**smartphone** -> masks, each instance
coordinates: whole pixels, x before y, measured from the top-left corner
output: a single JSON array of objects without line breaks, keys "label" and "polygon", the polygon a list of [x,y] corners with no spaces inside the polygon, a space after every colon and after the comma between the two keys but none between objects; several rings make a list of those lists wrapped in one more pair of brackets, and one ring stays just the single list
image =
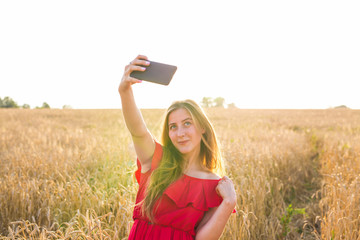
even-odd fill
[{"label": "smartphone", "polygon": [[144,72],[138,71],[133,71],[130,75],[131,77],[147,81],[164,85],[169,85],[169,84],[173,77],[177,69],[177,67],[175,66],[157,62],[151,61],[149,61],[151,65],[147,66],[142,66],[147,68]]}]

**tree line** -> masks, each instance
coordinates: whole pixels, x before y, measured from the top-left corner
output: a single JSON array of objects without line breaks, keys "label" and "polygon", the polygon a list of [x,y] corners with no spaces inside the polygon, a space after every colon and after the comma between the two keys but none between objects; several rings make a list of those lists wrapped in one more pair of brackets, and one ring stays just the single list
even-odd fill
[{"label": "tree line", "polygon": [[[226,106],[229,108],[234,108],[236,107],[234,103],[226,104],[224,98],[220,97],[213,98],[209,97],[203,97],[202,101],[200,103],[201,106],[205,108],[209,108],[216,107],[223,108]],[[0,108],[17,108],[30,109],[30,105],[28,104],[19,105],[11,98],[7,96],[2,99],[0,96]],[[50,105],[48,103],[44,102],[43,103],[41,107],[36,106],[35,108],[38,109],[43,109],[47,108],[50,109]],[[71,105],[65,105],[64,104],[63,109],[71,109]]]},{"label": "tree line", "polygon": [[212,98],[210,97],[203,97],[202,101],[200,103],[203,108],[209,108],[216,107],[223,108],[227,105],[228,108],[234,108],[236,107],[234,103],[227,104],[225,103],[225,99],[221,97]]},{"label": "tree line", "polygon": [[[19,108],[30,109],[30,105],[28,104],[19,105],[11,98],[7,96],[2,99],[0,96],[0,108]],[[35,108],[37,109],[50,108],[50,105],[48,103],[44,102],[43,103],[41,107],[36,106]]]}]

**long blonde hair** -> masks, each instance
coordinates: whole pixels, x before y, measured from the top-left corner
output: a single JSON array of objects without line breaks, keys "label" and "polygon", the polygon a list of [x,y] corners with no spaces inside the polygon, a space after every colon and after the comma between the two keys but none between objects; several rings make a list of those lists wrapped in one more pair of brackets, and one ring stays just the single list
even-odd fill
[{"label": "long blonde hair", "polygon": [[157,169],[155,169],[150,178],[149,185],[148,185],[142,207],[142,213],[149,218],[150,221],[154,222],[154,207],[156,202],[168,186],[182,176],[183,173],[186,166],[186,163],[182,155],[173,144],[169,136],[169,131],[168,120],[171,113],[176,110],[182,108],[188,111],[198,129],[204,129],[204,133],[202,134],[200,148],[200,154],[199,158],[204,169],[208,170],[222,176],[224,172],[220,150],[214,129],[208,118],[202,108],[193,100],[175,101],[167,110],[163,124],[162,136],[163,156],[161,161]]}]

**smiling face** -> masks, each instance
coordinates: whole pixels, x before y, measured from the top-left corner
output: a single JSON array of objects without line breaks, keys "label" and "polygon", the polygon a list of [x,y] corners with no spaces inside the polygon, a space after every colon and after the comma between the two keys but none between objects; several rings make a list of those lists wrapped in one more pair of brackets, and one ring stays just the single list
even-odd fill
[{"label": "smiling face", "polygon": [[195,123],[191,116],[187,110],[183,108],[179,108],[170,113],[168,119],[168,125],[169,137],[174,146],[178,149],[178,151],[184,155],[185,157],[190,156],[198,156],[200,153],[200,149],[201,137],[203,132],[197,128]]}]

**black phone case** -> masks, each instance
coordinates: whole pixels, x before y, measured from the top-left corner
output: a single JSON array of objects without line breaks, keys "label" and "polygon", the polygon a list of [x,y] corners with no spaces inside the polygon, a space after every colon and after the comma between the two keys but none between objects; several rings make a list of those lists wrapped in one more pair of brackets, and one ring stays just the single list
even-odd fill
[{"label": "black phone case", "polygon": [[136,78],[140,80],[144,80],[147,81],[164,85],[168,85],[170,82],[177,69],[177,67],[175,66],[161,63],[152,61],[149,61],[151,65],[147,66],[141,66],[146,68],[147,69],[143,72],[139,71],[133,71],[130,75],[131,77]]}]

